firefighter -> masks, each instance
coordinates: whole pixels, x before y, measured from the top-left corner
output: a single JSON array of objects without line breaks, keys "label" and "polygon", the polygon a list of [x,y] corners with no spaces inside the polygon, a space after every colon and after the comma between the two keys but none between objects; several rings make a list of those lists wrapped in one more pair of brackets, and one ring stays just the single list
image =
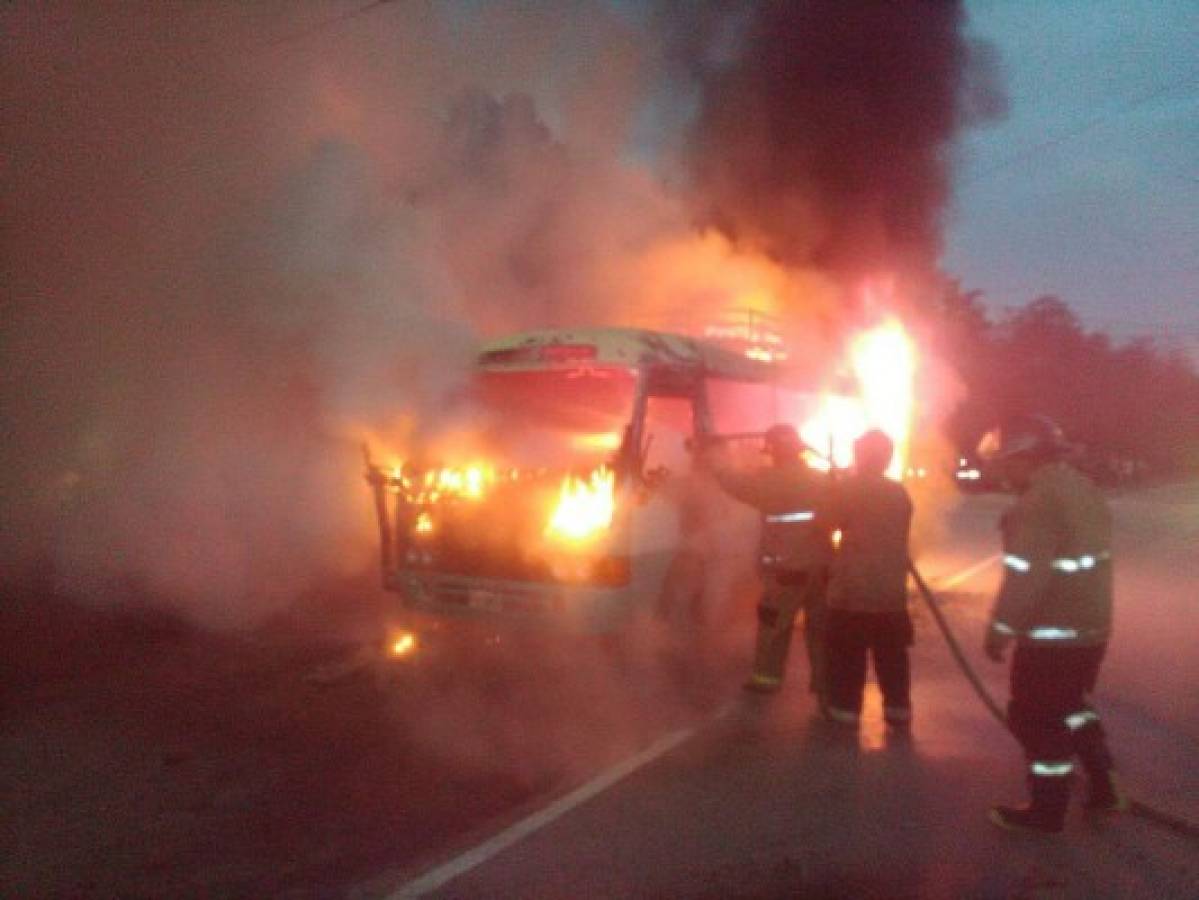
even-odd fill
[{"label": "firefighter", "polygon": [[764,590],[758,607],[758,625],[752,674],[743,687],[758,693],[776,693],[781,686],[797,613],[804,610],[804,632],[811,670],[809,688],[823,706],[825,690],[823,631],[825,612],[824,597],[831,551],[830,531],[826,523],[827,480],[810,469],[802,459],[803,444],[793,426],[778,423],[765,432],[764,450],[770,457],[772,465],[748,472],[734,471],[719,465],[713,466],[716,479],[730,495],[760,511],[759,568]]},{"label": "firefighter", "polygon": [[907,729],[911,720],[909,647],[913,639],[913,628],[907,607],[908,543],[913,506],[905,487],[884,476],[893,456],[893,443],[885,433],[872,429],[854,443],[854,471],[837,483],[831,523],[842,534],[832,567],[828,601],[827,641],[829,690],[827,717],[836,722],[856,727],[861,713],[868,658],[872,661],[883,699],[884,721],[894,729]]},{"label": "firefighter", "polygon": [[1107,503],[1094,484],[1066,461],[1068,447],[1057,424],[1041,416],[1022,416],[986,435],[979,453],[1018,493],[1018,498],[1002,519],[1004,578],[990,618],[984,649],[989,658],[1002,664],[1008,646],[1014,643],[1008,720],[1026,755],[1031,803],[1023,807],[994,806],[989,818],[1003,829],[1056,833],[1062,829],[1071,790],[1076,755],[1089,777],[1088,809],[1104,812],[1122,812],[1129,804],[1113,778],[1113,764],[1100,718],[1089,702],[1111,631],[1112,599],[1111,518]]}]

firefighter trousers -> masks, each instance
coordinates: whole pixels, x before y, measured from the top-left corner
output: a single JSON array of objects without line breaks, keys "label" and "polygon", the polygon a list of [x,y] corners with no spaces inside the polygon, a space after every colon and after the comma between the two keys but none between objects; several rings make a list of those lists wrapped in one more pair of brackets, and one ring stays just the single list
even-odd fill
[{"label": "firefighter trousers", "polygon": [[1073,772],[1073,758],[1077,756],[1093,783],[1106,784],[1113,763],[1100,718],[1089,703],[1088,696],[1095,686],[1106,646],[1048,646],[1020,645],[1014,651],[1011,672],[1011,699],[1007,710],[1010,727],[1024,749],[1031,779],[1062,779],[1066,785]]},{"label": "firefighter trousers", "polygon": [[826,689],[826,670],[824,636],[826,612],[825,601],[827,574],[823,569],[810,572],[779,572],[766,575],[763,594],[758,609],[758,623],[752,680],[765,687],[775,687],[781,684],[792,639],[795,620],[800,610],[804,611],[804,636],[810,667],[809,691],[823,696]]},{"label": "firefighter trousers", "polygon": [[910,617],[906,610],[890,612],[862,612],[833,609],[828,614],[827,638],[829,702],[834,709],[857,716],[861,713],[868,660],[872,663],[883,701],[885,718],[896,723],[906,722],[910,717],[910,668],[908,650],[913,641],[913,629]]}]

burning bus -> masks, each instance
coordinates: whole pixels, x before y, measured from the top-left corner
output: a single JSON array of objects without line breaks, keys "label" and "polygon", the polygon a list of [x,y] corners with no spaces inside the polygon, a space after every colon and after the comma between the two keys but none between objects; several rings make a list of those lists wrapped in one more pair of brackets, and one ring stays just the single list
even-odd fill
[{"label": "burning bus", "polygon": [[383,584],[400,595],[405,610],[439,617],[467,617],[588,632],[610,631],[659,603],[683,535],[678,491],[670,489],[688,469],[690,446],[722,435],[759,433],[775,421],[804,423],[800,433],[819,449],[810,461],[825,467],[836,464],[867,423],[859,401],[847,390],[833,390],[793,366],[682,335],[625,328],[525,332],[484,346],[464,398],[477,433],[478,459],[448,461],[411,459],[383,464],[368,460],[367,479],[373,491],[380,535]]}]

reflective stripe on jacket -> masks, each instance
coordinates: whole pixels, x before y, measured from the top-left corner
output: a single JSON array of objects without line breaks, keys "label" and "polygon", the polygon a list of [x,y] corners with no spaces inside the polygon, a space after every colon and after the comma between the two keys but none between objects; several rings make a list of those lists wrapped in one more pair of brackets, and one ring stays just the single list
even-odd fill
[{"label": "reflective stripe on jacket", "polygon": [[1092,645],[1105,642],[1110,637],[1112,613],[1111,517],[1105,498],[1092,482],[1069,465],[1060,462],[1043,465],[1033,473],[1029,487],[1003,517],[1004,578],[992,615],[992,628],[1028,644]]},{"label": "reflective stripe on jacket", "polygon": [[859,612],[894,612],[906,609],[907,595],[906,587],[909,533],[913,509],[909,495],[903,486],[882,476],[873,477],[851,474],[839,481],[834,488],[831,524],[843,532],[833,563],[828,603],[830,607]]},{"label": "reflective stripe on jacket", "polygon": [[736,499],[757,509],[762,516],[759,549],[759,564],[764,571],[806,571],[827,566],[831,555],[831,529],[828,524],[828,486],[826,477],[815,472],[802,462],[787,465],[767,467],[745,472],[718,470],[715,475],[723,488]]}]

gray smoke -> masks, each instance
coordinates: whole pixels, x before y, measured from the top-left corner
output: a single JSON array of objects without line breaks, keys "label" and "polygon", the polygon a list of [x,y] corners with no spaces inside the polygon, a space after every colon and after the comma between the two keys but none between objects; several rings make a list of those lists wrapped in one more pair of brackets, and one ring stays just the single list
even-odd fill
[{"label": "gray smoke", "polygon": [[[461,383],[478,339],[521,328],[642,321],[647,297],[664,310],[693,303],[693,289],[668,297],[661,271],[686,284],[660,245],[698,239],[690,213],[791,264],[829,272],[935,254],[951,137],[972,116],[977,49],[962,39],[959,5],[930,2],[918,16],[888,12],[893,4],[676,4],[652,22],[603,2],[507,4],[393,3],[348,18],[349,4],[6,4],[0,12],[0,140],[4,299],[0,403],[7,433],[0,456],[3,527],[0,555],[7,577],[42,565],[80,596],[121,598],[133,590],[160,598],[210,624],[250,622],[333,576],[366,570],[376,547],[358,452],[364,437],[410,439]],[[692,182],[659,175],[677,145],[669,131],[687,117],[667,101],[681,82],[699,99],[688,143]]]},{"label": "gray smoke", "polygon": [[[611,260],[648,240],[662,220],[653,186],[614,160],[639,54],[630,31],[599,4],[585,4],[568,17],[554,3],[468,14],[454,6],[399,4],[325,28],[345,5],[80,4],[7,6],[0,14],[8,46],[4,55],[4,352],[3,557],[8,575],[49,561],[58,580],[81,596],[122,598],[134,591],[176,604],[205,622],[230,625],[253,620],[332,575],[365,569],[375,543],[358,441],[378,434],[408,435],[464,378],[479,338],[526,326],[605,319]],[[562,71],[540,103],[591,143],[577,153],[547,125],[533,96],[548,71]],[[555,60],[565,51],[578,71],[565,71]]]}]

